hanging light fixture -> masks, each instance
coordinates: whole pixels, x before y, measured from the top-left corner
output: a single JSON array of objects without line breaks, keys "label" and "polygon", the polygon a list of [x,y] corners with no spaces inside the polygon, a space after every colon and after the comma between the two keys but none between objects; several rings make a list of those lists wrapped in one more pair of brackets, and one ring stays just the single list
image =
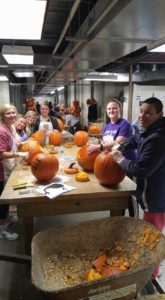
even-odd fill
[{"label": "hanging light fixture", "polygon": [[156,72],[157,70],[157,64],[153,64],[152,67],[152,72]]},{"label": "hanging light fixture", "polygon": [[140,73],[140,65],[138,64],[137,63],[135,71],[133,72],[137,74],[138,73]]}]

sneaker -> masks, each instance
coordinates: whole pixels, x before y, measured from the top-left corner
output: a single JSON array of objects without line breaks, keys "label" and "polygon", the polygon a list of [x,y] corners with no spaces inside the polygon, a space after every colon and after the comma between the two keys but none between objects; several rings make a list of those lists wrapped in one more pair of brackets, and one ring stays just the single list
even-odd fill
[{"label": "sneaker", "polygon": [[155,291],[154,286],[152,282],[152,280],[149,280],[145,286],[146,293],[147,295],[151,295],[155,294]]},{"label": "sneaker", "polygon": [[7,227],[7,229],[3,228],[5,229],[0,229],[0,239],[4,239],[14,241],[12,240],[16,240],[19,236],[18,234],[14,232],[9,230]]},{"label": "sneaker", "polygon": [[13,214],[9,214],[7,218],[7,223],[9,224],[13,224],[18,222],[19,220],[18,216]]}]

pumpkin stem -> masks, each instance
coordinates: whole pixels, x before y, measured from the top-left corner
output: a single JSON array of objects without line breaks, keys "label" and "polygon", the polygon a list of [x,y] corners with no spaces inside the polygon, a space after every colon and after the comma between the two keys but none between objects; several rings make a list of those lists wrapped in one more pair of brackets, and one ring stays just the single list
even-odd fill
[{"label": "pumpkin stem", "polygon": [[72,162],[69,166],[69,168],[73,168],[73,167],[76,163],[77,162]]}]

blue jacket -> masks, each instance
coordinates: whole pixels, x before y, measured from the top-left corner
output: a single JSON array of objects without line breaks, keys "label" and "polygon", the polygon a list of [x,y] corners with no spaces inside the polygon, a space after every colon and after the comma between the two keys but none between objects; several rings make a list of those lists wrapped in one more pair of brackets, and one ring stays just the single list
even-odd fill
[{"label": "blue jacket", "polygon": [[125,159],[119,165],[126,171],[128,175],[135,176],[137,179],[137,190],[136,192],[137,200],[145,211],[154,212],[165,212],[165,116],[155,122],[141,134],[139,140],[133,137],[126,141],[128,144],[128,148],[132,148],[137,149],[137,156],[135,161],[132,161]]}]

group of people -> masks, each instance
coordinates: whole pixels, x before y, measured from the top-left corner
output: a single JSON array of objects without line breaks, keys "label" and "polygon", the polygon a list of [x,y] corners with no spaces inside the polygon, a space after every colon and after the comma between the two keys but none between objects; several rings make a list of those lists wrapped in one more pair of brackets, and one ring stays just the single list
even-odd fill
[{"label": "group of people", "polygon": [[[144,220],[154,224],[158,229],[162,231],[165,225],[165,185],[163,180],[165,173],[165,117],[163,117],[163,105],[161,101],[154,96],[143,101],[140,108],[139,119],[141,131],[138,135],[133,135],[132,126],[127,120],[121,117],[121,104],[118,100],[113,99],[107,104],[106,111],[110,121],[103,130],[102,140],[100,144],[90,144],[88,147],[88,154],[98,150],[102,151],[106,150],[111,151],[114,160],[117,162],[130,178],[136,178],[137,186],[136,198],[144,212]],[[46,127],[50,131],[54,129],[60,130],[57,120],[55,117],[49,115],[49,108],[46,104],[42,104],[40,110],[40,114],[37,118],[29,112],[24,116],[17,116],[16,108],[11,105],[6,105],[0,109],[0,191],[2,192],[5,183],[12,169],[7,167],[10,160],[9,165],[15,166],[15,158],[20,155],[17,146],[18,136],[21,136],[20,141],[22,141],[33,132]],[[12,240],[18,237],[14,232],[8,235],[7,224],[8,206],[4,205],[0,205],[0,236]],[[155,270],[155,277],[160,270]],[[24,130],[25,126],[29,129],[26,131]],[[122,152],[118,150],[118,145]]]},{"label": "group of people", "polygon": [[[19,151],[22,142],[23,142],[34,132],[41,129],[46,129],[50,131],[54,129],[61,131],[59,126],[56,118],[49,115],[49,108],[47,104],[42,104],[40,108],[40,114],[36,118],[36,113],[33,111],[29,111],[24,115],[20,115],[18,114],[15,106],[7,104],[0,108],[0,194],[2,193],[4,186],[7,181],[10,174],[12,170],[16,165],[16,158],[21,155]],[[14,240],[18,238],[18,234],[14,232],[9,229],[9,225],[17,221],[17,218],[9,215],[9,205],[0,205],[0,237],[9,240]]]},{"label": "group of people", "polygon": [[[23,115],[18,114],[15,106],[8,104],[5,105],[0,108],[0,195],[2,192],[5,184],[12,170],[16,164],[16,158],[21,155],[19,151],[21,144],[30,136],[35,132],[39,130],[43,130],[49,132],[53,130],[57,130],[61,131],[58,121],[55,115],[53,115],[51,110],[50,103],[46,102],[40,105],[40,113],[38,114],[34,111],[28,111]],[[14,240],[18,238],[18,234],[9,230],[9,225],[18,219],[11,216],[9,216],[9,205],[0,205],[0,238],[2,238],[10,240]],[[73,134],[80,129],[79,118],[78,120],[69,110],[65,112],[65,121],[64,128]],[[57,116],[60,117],[60,114]]]}]

